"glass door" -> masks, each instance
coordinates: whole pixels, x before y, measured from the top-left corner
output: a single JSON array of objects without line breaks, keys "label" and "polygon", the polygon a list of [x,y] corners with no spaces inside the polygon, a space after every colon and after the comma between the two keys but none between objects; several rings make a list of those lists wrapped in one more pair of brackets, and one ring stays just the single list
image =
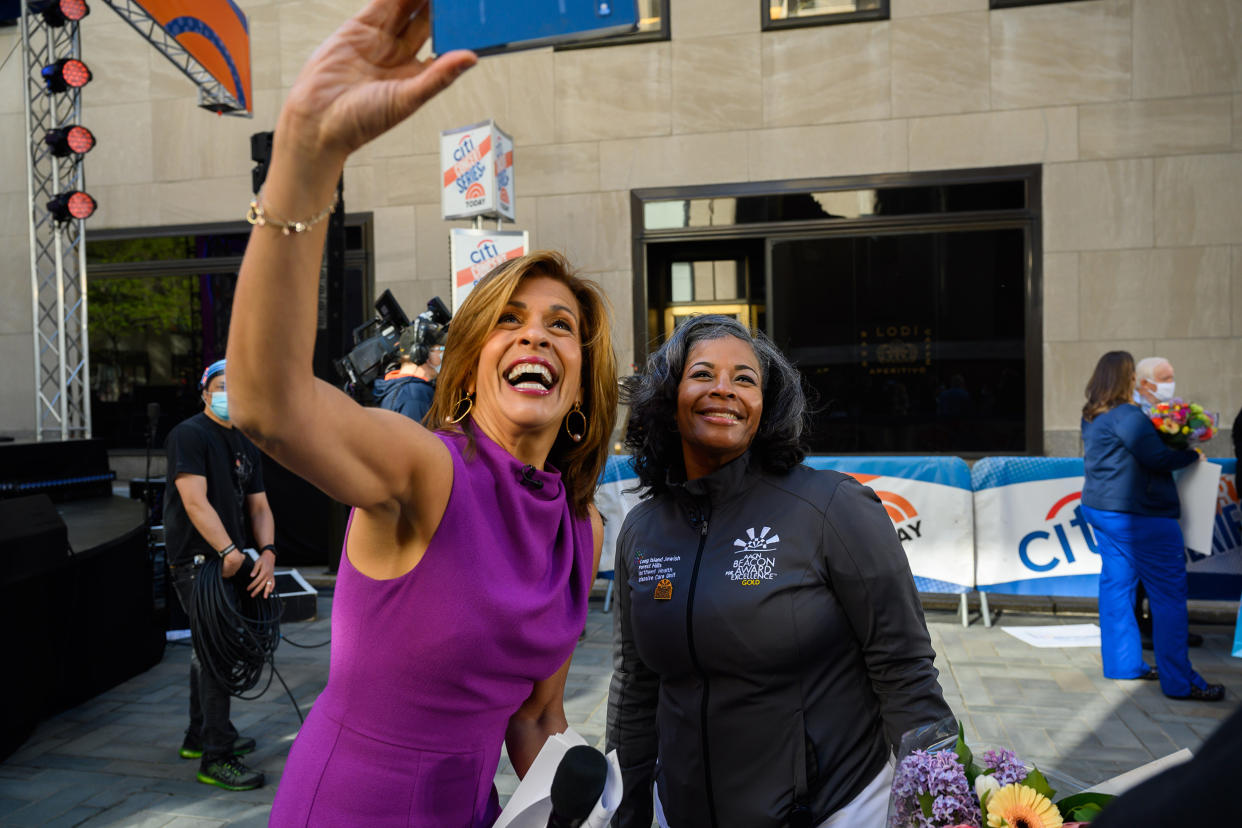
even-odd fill
[{"label": "glass door", "polygon": [[833,235],[768,239],[767,331],[801,371],[812,394],[815,411],[811,445],[815,453],[1026,452],[1026,230],[1014,227],[1001,229],[900,232],[853,236]]}]

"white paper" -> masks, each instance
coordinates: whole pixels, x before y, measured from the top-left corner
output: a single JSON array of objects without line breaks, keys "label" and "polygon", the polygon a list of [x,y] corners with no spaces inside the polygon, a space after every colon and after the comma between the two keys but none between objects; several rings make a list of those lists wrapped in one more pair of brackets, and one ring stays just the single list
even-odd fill
[{"label": "white paper", "polygon": [[[493,828],[545,828],[551,812],[550,789],[557,767],[569,748],[587,743],[577,732],[570,728],[563,733],[549,737],[497,820]],[[621,802],[622,782],[619,761],[614,750],[606,755],[608,773],[602,797],[584,823],[584,828],[605,828]]]},{"label": "white paper", "polygon": [[1119,795],[1163,771],[1169,768],[1190,760],[1193,755],[1189,749],[1184,748],[1174,753],[1163,757],[1114,777],[1088,789],[1085,792]]},{"label": "white paper", "polygon": [[1001,626],[1003,631],[1036,648],[1047,648],[1100,647],[1100,630],[1096,624],[1079,624],[1073,625],[1028,626]]},{"label": "white paper", "polygon": [[1218,490],[1222,469],[1219,464],[1207,462],[1196,462],[1174,474],[1181,507],[1181,516],[1179,520],[1186,547],[1202,555],[1211,554],[1215,523]]}]

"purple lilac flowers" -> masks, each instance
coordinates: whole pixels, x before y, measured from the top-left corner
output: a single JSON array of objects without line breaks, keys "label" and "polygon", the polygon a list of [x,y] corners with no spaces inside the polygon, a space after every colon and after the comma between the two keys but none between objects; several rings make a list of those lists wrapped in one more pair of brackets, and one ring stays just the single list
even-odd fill
[{"label": "purple lilac flowers", "polygon": [[983,756],[983,763],[985,767],[994,770],[993,777],[1002,786],[1018,783],[1025,779],[1028,773],[1026,766],[1018,759],[1013,751],[1006,749],[986,751]]},{"label": "purple lilac flowers", "polygon": [[[932,753],[916,750],[904,759],[897,768],[892,787],[894,811],[890,828],[935,828],[939,826],[964,824],[979,827],[981,820],[980,809],[967,781],[965,770],[954,752],[946,751]],[[927,794],[933,797],[931,820],[925,817],[918,799],[919,794]]]}]

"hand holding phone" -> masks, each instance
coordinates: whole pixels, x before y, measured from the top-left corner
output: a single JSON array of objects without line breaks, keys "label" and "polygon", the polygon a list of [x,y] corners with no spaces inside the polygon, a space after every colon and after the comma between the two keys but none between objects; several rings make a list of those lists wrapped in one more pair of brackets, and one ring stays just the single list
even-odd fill
[{"label": "hand holding phone", "polygon": [[481,56],[557,44],[571,43],[635,31],[638,25],[637,0],[434,0],[433,45],[436,52],[442,54],[455,49],[468,49]]},{"label": "hand holding phone", "polygon": [[478,60],[467,51],[446,52],[434,59],[419,60],[417,55],[431,33],[430,8],[427,0],[374,0],[344,24],[317,48],[304,65],[287,97],[275,135],[285,150],[296,145],[298,155],[341,164],[350,153],[399,123],[444,89]]}]

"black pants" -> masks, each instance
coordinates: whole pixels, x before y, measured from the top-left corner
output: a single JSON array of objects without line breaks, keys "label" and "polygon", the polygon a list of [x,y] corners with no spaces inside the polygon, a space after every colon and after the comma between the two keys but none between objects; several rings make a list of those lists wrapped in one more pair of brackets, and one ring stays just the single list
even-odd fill
[{"label": "black pants", "polygon": [[[212,762],[231,755],[233,743],[238,733],[229,720],[231,697],[227,690],[206,670],[202,669],[196,654],[192,653],[190,671],[190,723],[188,735],[203,746],[202,763],[204,767]],[[180,603],[189,617],[193,619],[192,605],[196,579],[201,571],[198,567],[188,565],[173,569],[173,581]]]}]

